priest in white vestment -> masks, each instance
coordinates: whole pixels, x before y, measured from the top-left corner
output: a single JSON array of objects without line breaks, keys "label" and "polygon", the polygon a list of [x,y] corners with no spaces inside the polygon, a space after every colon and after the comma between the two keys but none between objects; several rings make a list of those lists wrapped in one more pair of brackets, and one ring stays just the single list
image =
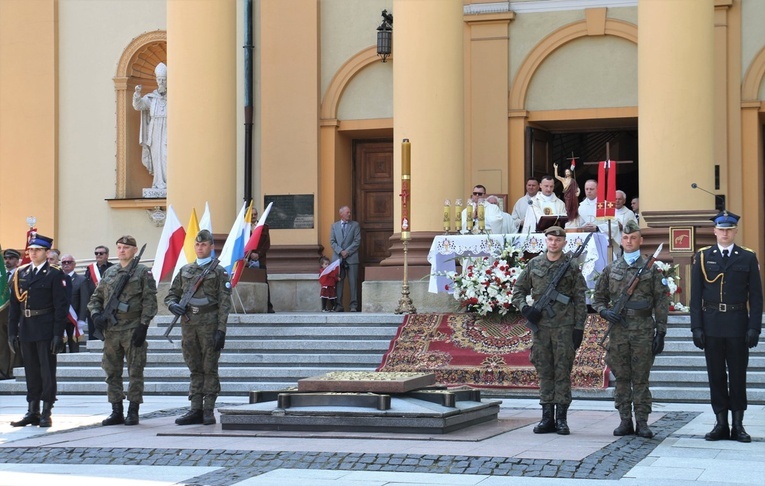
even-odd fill
[{"label": "priest in white vestment", "polygon": [[491,234],[504,234],[517,233],[518,229],[519,221],[515,219],[512,215],[502,210],[499,205],[499,199],[494,195],[490,195],[484,203],[484,218],[486,230]]},{"label": "priest in white vestment", "polygon": [[557,197],[554,192],[554,181],[553,177],[548,175],[544,177],[540,183],[540,192],[532,199],[532,203],[527,210],[523,226],[523,232],[537,232],[537,223],[542,216],[566,216],[566,211],[564,202]]}]

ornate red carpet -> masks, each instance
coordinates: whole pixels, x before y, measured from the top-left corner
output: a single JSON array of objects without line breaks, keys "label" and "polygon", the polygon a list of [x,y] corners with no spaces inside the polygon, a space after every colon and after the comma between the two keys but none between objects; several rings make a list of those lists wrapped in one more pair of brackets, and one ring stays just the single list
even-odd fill
[{"label": "ornate red carpet", "polygon": [[[538,378],[534,368],[529,361],[532,337],[530,331],[523,325],[524,319],[520,316],[505,322],[483,318],[470,314],[416,314],[406,316],[377,371],[394,372],[434,372],[439,384],[450,386],[467,385],[478,387],[538,388]],[[607,328],[607,322],[595,315],[590,315],[587,320],[583,342],[577,353],[572,374],[572,386],[579,388],[602,388],[608,385],[608,371],[605,362],[605,350],[598,344]]]}]

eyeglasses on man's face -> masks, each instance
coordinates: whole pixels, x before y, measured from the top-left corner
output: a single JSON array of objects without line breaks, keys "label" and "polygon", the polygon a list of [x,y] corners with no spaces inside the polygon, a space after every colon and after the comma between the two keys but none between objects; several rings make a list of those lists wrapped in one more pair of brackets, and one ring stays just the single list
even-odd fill
[{"label": "eyeglasses on man's face", "polygon": [[74,264],[75,262],[71,260],[63,260],[62,259],[61,264],[67,265],[70,264]]},{"label": "eyeglasses on man's face", "polygon": [[105,255],[107,253],[102,251],[101,251],[97,251],[93,253],[97,256]]},{"label": "eyeglasses on man's face", "polygon": [[483,192],[473,192],[472,195],[475,196],[481,196],[486,194]]}]

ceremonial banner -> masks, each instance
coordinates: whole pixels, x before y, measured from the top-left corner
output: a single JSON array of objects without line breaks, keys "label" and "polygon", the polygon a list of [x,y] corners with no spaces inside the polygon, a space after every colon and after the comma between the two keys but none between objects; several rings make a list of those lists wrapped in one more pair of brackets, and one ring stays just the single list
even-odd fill
[{"label": "ceremonial banner", "polygon": [[[538,388],[538,375],[529,360],[533,334],[523,325],[524,317],[518,316],[507,322],[471,314],[414,314],[406,316],[382,361],[376,371],[435,373],[437,383],[448,386],[458,386],[467,385],[488,388]],[[571,377],[573,388],[602,388],[608,386],[608,370],[605,360],[605,350],[598,344],[607,329],[607,322],[593,313],[586,321],[583,343],[577,352]]]},{"label": "ceremonial banner", "polygon": [[615,217],[616,181],[616,169],[617,165],[615,161],[607,160],[598,163],[598,185],[597,196],[596,219],[610,219]]}]

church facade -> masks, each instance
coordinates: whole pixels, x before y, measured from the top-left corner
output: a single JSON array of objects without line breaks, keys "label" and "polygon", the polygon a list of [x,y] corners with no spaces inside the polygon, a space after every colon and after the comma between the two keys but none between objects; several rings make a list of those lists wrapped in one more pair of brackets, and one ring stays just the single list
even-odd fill
[{"label": "church facade", "polygon": [[[765,2],[754,0],[538,0],[499,2],[456,0],[252,0],[253,33],[252,165],[245,164],[245,23],[246,0],[3,0],[0,4],[0,241],[4,248],[23,248],[27,216],[35,216],[39,232],[55,238],[55,246],[87,262],[95,245],[110,244],[123,234],[133,234],[153,259],[164,213],[171,205],[184,226],[193,208],[199,214],[209,202],[215,234],[227,234],[249,188],[259,210],[273,200],[271,274],[317,273],[319,253],[329,254],[329,231],[341,205],[349,205],[362,228],[362,264],[365,282],[401,279],[401,141],[411,141],[411,263],[425,273],[428,242],[443,229],[444,200],[468,199],[471,188],[479,183],[511,204],[524,193],[525,178],[552,173],[554,163],[564,169],[575,158],[578,185],[597,175],[597,160],[617,160],[617,185],[631,198],[640,196],[641,222],[660,240],[671,226],[703,227],[719,201],[743,218],[737,242],[761,253],[765,250],[763,149],[765,101]],[[143,198],[153,179],[141,164],[137,114],[130,103],[137,84],[147,93],[156,88],[153,71],[160,61],[167,65],[168,105],[167,197]],[[392,14],[393,49],[384,63],[377,53],[376,36],[383,9]]]}]

